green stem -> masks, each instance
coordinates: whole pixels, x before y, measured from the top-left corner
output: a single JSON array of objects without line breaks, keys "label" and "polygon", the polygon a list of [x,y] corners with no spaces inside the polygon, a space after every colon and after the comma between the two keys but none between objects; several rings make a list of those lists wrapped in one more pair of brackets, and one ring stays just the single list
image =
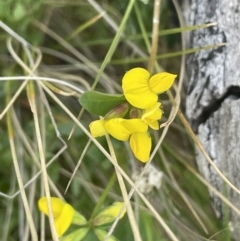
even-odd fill
[{"label": "green stem", "polygon": [[103,203],[109,193],[110,190],[114,184],[116,180],[116,175],[114,172],[110,179],[107,186],[101,196],[93,210],[91,215],[90,220],[92,220],[96,215],[99,209]]},{"label": "green stem", "polygon": [[153,71],[156,58],[158,46],[158,33],[160,17],[160,12],[161,0],[155,0],[154,2],[154,6],[153,23],[152,38],[152,42],[150,55],[149,59],[148,68],[149,73],[152,74]]},{"label": "green stem", "polygon": [[[108,51],[103,61],[95,79],[93,84],[91,88],[91,90],[94,90],[105,68],[110,61],[117,46],[119,42],[125,26],[130,14],[135,2],[135,0],[130,0],[124,15],[121,23],[116,34]],[[78,116],[78,121],[81,118],[84,111],[84,109],[82,108]],[[75,129],[76,126],[75,123],[68,138],[69,140],[71,136]]]},{"label": "green stem", "polygon": [[119,42],[120,38],[122,34],[127,21],[134,5],[135,1],[136,0],[130,0],[124,15],[121,23],[116,34],[110,47],[104,59],[96,77],[92,87],[93,90],[96,86],[105,68],[111,59],[116,48]]}]

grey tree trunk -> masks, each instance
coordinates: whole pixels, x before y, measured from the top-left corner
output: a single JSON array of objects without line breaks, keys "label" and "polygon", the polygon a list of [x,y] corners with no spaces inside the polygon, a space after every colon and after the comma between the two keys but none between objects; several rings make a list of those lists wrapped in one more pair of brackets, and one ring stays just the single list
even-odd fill
[{"label": "grey tree trunk", "polygon": [[[212,50],[207,51],[203,50],[189,57],[187,63],[187,72],[189,79],[186,103],[186,115],[191,124],[193,129],[197,134],[200,141],[216,165],[235,186],[240,190],[240,0],[188,0],[184,6],[187,25],[194,25],[212,22],[217,22],[216,26],[192,32],[189,37],[189,47],[197,47],[219,43],[227,42],[226,47],[222,47]],[[223,194],[228,196],[229,200],[233,203],[240,209],[240,195],[223,184],[222,180],[208,163],[199,151],[196,151],[196,156],[199,168],[204,177]],[[240,240],[240,216],[230,209],[229,218],[233,228],[232,235],[237,241]],[[220,199],[211,194],[214,207],[219,218],[223,218],[223,205]]]}]

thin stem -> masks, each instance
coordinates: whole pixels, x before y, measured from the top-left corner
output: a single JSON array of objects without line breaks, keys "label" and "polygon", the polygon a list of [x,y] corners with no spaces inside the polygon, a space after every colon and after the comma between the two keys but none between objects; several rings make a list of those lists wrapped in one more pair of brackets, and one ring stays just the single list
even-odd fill
[{"label": "thin stem", "polygon": [[[18,163],[15,145],[14,140],[14,134],[11,117],[10,114],[10,109],[7,113],[7,123],[8,133],[10,145],[13,161],[14,166],[18,183],[20,191],[23,204],[30,229],[32,238],[33,241],[37,241],[38,239],[37,233],[34,225],[33,218],[31,214],[31,211],[29,206],[28,203],[27,197],[25,192],[23,183],[21,175],[20,168]],[[7,89],[6,102],[8,103],[10,100],[10,83],[7,83]]]},{"label": "thin stem", "polygon": [[103,203],[109,193],[110,189],[112,188],[115,183],[116,179],[116,174],[114,173],[110,179],[107,184],[107,186],[104,190],[102,194],[94,208],[94,210],[93,210],[91,215],[90,220],[94,218],[98,211],[100,207]]},{"label": "thin stem", "polygon": [[160,148],[159,151],[160,156],[163,162],[164,166],[165,167],[168,174],[171,179],[174,186],[183,200],[186,204],[191,212],[203,229],[206,234],[208,234],[208,230],[206,228],[204,224],[190,202],[178,184],[171,170],[168,162],[163,151],[162,152],[162,148]]},{"label": "thin stem", "polygon": [[[116,48],[117,47],[123,32],[125,26],[133,7],[134,6],[135,0],[130,0],[122,20],[121,24],[120,24],[117,32],[106,55],[102,63],[92,86],[91,89],[94,90],[100,79],[103,73],[105,68],[110,61]],[[76,127],[76,125],[75,123],[68,138],[69,140],[73,132]],[[79,114],[78,119],[83,115]],[[80,111],[83,112],[84,110],[84,109]]]},{"label": "thin stem", "polygon": [[149,61],[148,66],[148,70],[151,75],[153,71],[156,58],[158,45],[158,32],[159,28],[160,14],[160,10],[161,0],[155,0],[154,3],[154,7],[153,22],[152,39],[151,49]]},{"label": "thin stem", "polygon": [[54,220],[51,202],[51,197],[49,185],[48,180],[48,176],[46,168],[46,163],[44,153],[42,138],[40,130],[40,128],[38,116],[36,102],[36,98],[35,93],[34,84],[31,80],[29,90],[29,100],[31,104],[31,108],[33,113],[34,123],[38,148],[40,160],[41,165],[42,175],[44,186],[47,202],[48,211],[49,215],[50,227],[51,227],[52,237],[54,241],[58,241],[58,237],[56,231],[55,225],[54,224]]},{"label": "thin stem", "polygon": [[87,152],[89,147],[91,143],[91,140],[89,139],[86,145],[85,146],[85,147],[76,166],[75,167],[75,168],[69,181],[65,190],[64,194],[66,194],[67,191],[71,183],[79,168],[81,164],[83,159],[85,156],[86,152]]},{"label": "thin stem", "polygon": [[[129,220],[132,230],[134,238],[135,241],[142,241],[142,239],[137,224],[132,207],[129,199],[128,196],[127,190],[122,176],[117,169],[115,169],[119,184],[122,194],[127,211],[128,216]],[[113,146],[109,135],[106,135],[106,137],[109,149],[111,156],[116,163],[117,165],[117,160]],[[109,232],[105,239],[107,241],[111,234],[111,232]],[[120,211],[120,213],[125,209],[123,208],[121,209],[124,209]]]}]

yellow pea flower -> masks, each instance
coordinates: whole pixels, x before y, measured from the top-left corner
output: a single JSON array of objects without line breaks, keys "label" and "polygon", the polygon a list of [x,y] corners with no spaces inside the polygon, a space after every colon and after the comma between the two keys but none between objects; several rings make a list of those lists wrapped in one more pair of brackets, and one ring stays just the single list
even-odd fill
[{"label": "yellow pea flower", "polygon": [[142,162],[146,163],[149,159],[151,149],[152,145],[151,137],[150,137],[148,132],[139,132],[137,133],[133,133],[130,138],[130,146],[136,158]]},{"label": "yellow pea flower", "polygon": [[138,118],[130,119],[115,118],[108,121],[104,125],[107,132],[115,138],[122,141],[126,141],[126,140],[130,139],[130,146],[136,158],[143,162],[145,162],[149,159],[151,148],[152,142],[147,130],[148,130],[148,124]]},{"label": "yellow pea flower", "polygon": [[104,119],[97,120],[90,123],[89,128],[90,126],[90,131],[93,137],[99,137],[104,135],[108,133],[107,132],[104,126],[106,122],[110,119],[117,118],[121,118],[125,116],[129,109],[129,103],[123,103],[116,106],[108,112],[104,118]]},{"label": "yellow pea flower", "polygon": [[99,137],[104,135],[108,133],[107,132],[104,126],[104,125],[106,121],[102,119],[101,119],[99,120],[98,120],[91,122],[89,126],[90,130],[91,133],[93,137]]},{"label": "yellow pea flower", "polygon": [[162,93],[169,89],[172,85],[176,77],[176,75],[165,72],[158,73],[150,77],[150,73],[146,70],[142,68],[133,68],[125,74],[122,80],[122,87],[125,97],[129,103],[135,107],[142,109],[146,109],[151,107],[157,102],[158,98],[158,94]]},{"label": "yellow pea flower", "polygon": [[[75,212],[72,206],[66,203],[62,200],[59,198],[55,197],[51,197],[51,203],[53,211],[54,221],[55,226],[58,236],[58,237],[62,237],[62,236],[67,230],[72,222],[73,217]],[[41,197],[38,202],[38,206],[40,211],[47,215],[49,215],[46,197]]]},{"label": "yellow pea flower", "polygon": [[141,120],[147,123],[152,129],[157,130],[159,129],[159,125],[158,120],[160,120],[162,116],[162,110],[160,109],[161,105],[159,102],[158,102],[153,105],[153,106],[149,108],[144,110],[142,116],[141,115]]},{"label": "yellow pea flower", "polygon": [[[124,204],[123,202],[116,202],[111,205],[107,207],[98,214],[94,219],[94,224],[97,225],[101,225],[112,222],[116,219]],[[126,208],[122,213],[120,217],[121,218],[123,217],[126,211]]]},{"label": "yellow pea flower", "polygon": [[106,131],[115,138],[122,141],[125,141],[129,139],[130,135],[134,133],[135,132],[146,132],[148,128],[147,124],[142,121],[141,119],[137,118],[131,119],[115,118],[106,122],[104,126],[105,126]]}]

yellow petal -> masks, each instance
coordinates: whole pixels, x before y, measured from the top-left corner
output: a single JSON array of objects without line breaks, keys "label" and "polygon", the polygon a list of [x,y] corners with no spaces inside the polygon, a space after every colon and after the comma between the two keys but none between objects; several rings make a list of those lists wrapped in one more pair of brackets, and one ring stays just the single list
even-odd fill
[{"label": "yellow petal", "polygon": [[[63,209],[66,204],[62,199],[55,197],[51,197],[51,202],[53,213],[54,218],[58,217],[61,213]],[[49,214],[48,210],[47,201],[46,197],[41,197],[38,202],[38,206],[40,211],[47,215]]]},{"label": "yellow petal", "polygon": [[105,123],[105,128],[107,132],[115,138],[121,141],[125,141],[128,140],[131,134],[131,130],[130,132],[126,127],[122,125],[122,122],[125,120],[121,118],[115,118],[110,120]]},{"label": "yellow petal", "polygon": [[169,89],[172,85],[177,75],[174,75],[166,72],[163,72],[156,74],[151,77],[149,81],[149,84],[150,88],[154,93],[159,94],[164,92]]},{"label": "yellow petal", "polygon": [[134,68],[130,70],[126,72],[127,73],[123,76],[122,83],[122,87],[124,91],[128,91],[130,89],[136,89],[140,86],[147,86],[149,81],[150,75],[148,71],[146,69],[142,68]]},{"label": "yellow petal", "polygon": [[150,75],[148,71],[142,68],[134,68],[127,72],[124,76],[122,82],[123,94],[124,92],[125,97],[129,103],[135,107],[142,109],[145,109],[157,102],[158,96],[150,89],[149,84],[149,79]]},{"label": "yellow petal", "polygon": [[162,105],[158,102],[150,108],[144,110],[144,111],[142,115],[141,119],[145,122],[153,129],[158,130],[159,128],[158,120],[160,120],[162,116],[162,110],[160,109],[160,105]]},{"label": "yellow petal", "polygon": [[106,130],[104,126],[105,122],[104,120],[97,120],[92,122],[91,122],[89,126],[90,127],[90,131],[93,137],[99,137],[104,135],[107,134]]},{"label": "yellow petal", "polygon": [[[97,215],[94,219],[94,224],[96,225],[100,225],[105,224],[111,222],[112,222],[116,219],[124,204],[123,202],[116,202],[112,204],[113,205],[107,207]],[[121,215],[120,217],[121,219],[124,215],[126,211],[126,208]]]},{"label": "yellow petal", "polygon": [[157,121],[149,121],[147,122],[150,127],[155,130],[159,130],[159,122]]},{"label": "yellow petal", "polygon": [[131,135],[130,140],[130,146],[136,158],[142,162],[147,162],[149,158],[151,149],[151,139],[147,131],[143,133],[135,133]]},{"label": "yellow petal", "polygon": [[127,129],[128,129],[130,133],[141,132],[146,132],[148,128],[148,125],[140,119],[139,118],[135,118],[133,119],[125,119],[122,121],[122,125]]},{"label": "yellow petal", "polygon": [[67,231],[67,230],[71,224],[74,214],[74,210],[72,206],[68,204],[65,204],[59,217],[54,220],[56,229],[59,238],[60,237]]}]

